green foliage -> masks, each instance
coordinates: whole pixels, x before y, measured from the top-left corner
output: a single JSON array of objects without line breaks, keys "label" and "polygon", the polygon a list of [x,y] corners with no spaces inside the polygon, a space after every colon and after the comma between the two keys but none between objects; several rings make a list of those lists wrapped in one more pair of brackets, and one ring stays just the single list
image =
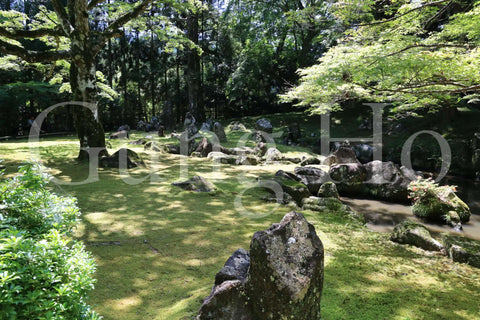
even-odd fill
[{"label": "green foliage", "polygon": [[[301,84],[282,96],[283,101],[294,101],[303,106],[311,106],[313,111],[319,113],[338,110],[346,100],[366,100],[372,102],[394,102],[398,107],[393,111],[400,112],[411,112],[420,107],[436,108],[449,105],[459,99],[459,94],[480,91],[480,52],[477,47],[479,40],[480,20],[478,16],[480,2],[476,2],[474,6],[455,10],[457,14],[447,17],[445,25],[441,25],[445,8],[439,4],[421,6],[408,2],[399,2],[398,9],[394,10],[387,19],[370,20],[369,13],[376,10],[371,3],[354,1],[350,4],[360,16],[349,17],[355,21],[370,22],[348,30],[343,40],[320,59],[318,64],[300,71]],[[350,21],[343,9],[337,12],[344,21]],[[362,6],[357,12],[358,2],[372,6],[369,10]]]},{"label": "green foliage", "polygon": [[72,240],[67,236],[75,225],[80,214],[74,198],[57,196],[47,189],[49,178],[37,164],[26,164],[20,168],[20,174],[13,178],[2,181],[0,186],[0,312],[4,320],[23,319],[61,320],[80,319],[99,319],[98,315],[86,304],[86,297],[88,292],[93,289],[94,280],[92,276],[95,270],[95,264],[90,254],[84,250],[82,243]]}]

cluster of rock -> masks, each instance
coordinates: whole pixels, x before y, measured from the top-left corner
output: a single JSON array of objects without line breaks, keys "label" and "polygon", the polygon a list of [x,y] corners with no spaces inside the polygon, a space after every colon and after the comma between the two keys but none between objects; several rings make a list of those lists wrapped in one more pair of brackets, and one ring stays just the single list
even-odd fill
[{"label": "cluster of rock", "polygon": [[227,320],[280,319],[320,319],[324,266],[324,248],[313,227],[299,212],[289,212],[279,224],[274,224],[267,230],[255,233],[250,244],[250,253],[242,249],[237,250],[227,261],[215,278],[215,283],[210,294],[203,302],[196,320]]},{"label": "cluster of rock", "polygon": [[434,239],[426,227],[419,223],[407,220],[396,225],[391,235],[391,241],[403,244],[411,245],[430,251],[439,251],[445,254],[455,262],[465,263],[475,267],[480,268],[480,241],[452,235],[443,235],[441,241],[441,242]]}]

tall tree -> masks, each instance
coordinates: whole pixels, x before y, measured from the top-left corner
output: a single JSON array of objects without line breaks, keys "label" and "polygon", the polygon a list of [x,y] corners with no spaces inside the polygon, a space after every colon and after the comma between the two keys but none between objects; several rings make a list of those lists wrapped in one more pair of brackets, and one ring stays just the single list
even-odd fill
[{"label": "tall tree", "polygon": [[[10,11],[1,12],[2,17],[0,27],[0,52],[17,56],[29,62],[41,62],[45,63],[63,59],[71,62],[70,73],[70,82],[73,100],[97,105],[97,94],[95,57],[109,39],[119,34],[119,28],[138,16],[148,8],[152,0],[146,0],[138,1],[132,4],[122,1],[117,1],[110,15],[117,16],[101,30],[92,30],[90,25],[91,19],[90,13],[101,6],[107,7],[104,0],[70,0],[66,1],[56,0],[46,1],[47,7],[39,7],[39,13],[27,24],[18,23],[18,21],[27,21],[26,17],[22,20],[17,20],[24,15]],[[99,156],[106,155],[104,130],[98,119],[98,112],[82,108],[75,108],[74,115],[75,126],[80,143],[79,159],[89,159],[89,150],[96,148],[99,152]],[[48,50],[28,51],[18,40],[26,38],[39,39],[50,45]],[[52,45],[56,41],[65,43],[64,47]]]}]

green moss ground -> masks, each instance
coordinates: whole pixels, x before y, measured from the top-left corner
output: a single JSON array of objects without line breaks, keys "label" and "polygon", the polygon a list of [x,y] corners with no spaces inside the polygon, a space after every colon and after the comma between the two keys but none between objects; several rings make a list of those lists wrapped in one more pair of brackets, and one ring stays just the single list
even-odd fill
[{"label": "green moss ground", "polygon": [[[247,248],[253,233],[262,230],[279,221],[291,208],[261,201],[262,191],[256,188],[244,190],[253,185],[256,177],[268,177],[280,169],[291,171],[295,165],[255,166],[235,166],[223,165],[215,167],[205,159],[188,159],[188,174],[179,165],[186,160],[180,156],[160,154],[157,162],[151,159],[156,153],[144,153],[141,146],[128,146],[143,155],[149,167],[130,170],[134,178],[146,177],[150,169],[157,173],[156,181],[147,180],[135,185],[125,184],[117,170],[100,169],[98,182],[76,186],[56,186],[55,191],[76,196],[83,213],[82,222],[76,233],[77,237],[85,242],[87,249],[93,253],[98,265],[96,289],[92,292],[90,304],[108,320],[167,320],[190,319],[196,314],[202,299],[209,294],[215,275],[229,256],[239,247]],[[304,210],[304,215],[315,227],[325,246],[325,281],[322,302],[322,319],[480,319],[480,271],[469,266],[451,263],[447,258],[437,254],[426,254],[418,249],[398,245],[388,241],[389,235],[374,232],[335,212],[321,214]],[[87,164],[78,164],[74,159],[79,145],[73,137],[43,139],[39,144],[44,163],[60,179],[67,181],[80,181],[86,177]],[[0,142],[0,155],[7,167],[7,175],[13,173],[17,165],[30,158],[27,141]],[[214,182],[222,191],[215,195],[186,192],[171,186],[171,182],[198,174]],[[252,216],[241,215],[234,209],[234,200],[239,197]],[[229,134],[230,146],[234,146],[239,133]],[[298,149],[280,146],[281,151],[296,154]],[[111,152],[126,142],[113,141]],[[145,135],[138,133],[131,136],[132,141]]]}]

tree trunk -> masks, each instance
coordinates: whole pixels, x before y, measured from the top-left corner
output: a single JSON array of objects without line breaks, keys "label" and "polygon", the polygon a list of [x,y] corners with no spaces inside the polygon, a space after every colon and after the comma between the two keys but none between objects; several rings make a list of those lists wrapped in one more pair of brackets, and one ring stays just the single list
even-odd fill
[{"label": "tree trunk", "polygon": [[[204,120],[204,110],[200,103],[201,97],[200,60],[199,54],[196,48],[190,48],[188,52],[187,59],[186,79],[187,83],[188,107],[188,111],[200,122]],[[199,21],[198,13],[190,12],[187,18],[187,38],[196,45],[198,45]]]},{"label": "tree trunk", "polygon": [[106,148],[104,129],[98,120],[97,97],[96,74],[95,56],[92,54],[93,50],[89,41],[89,25],[86,1],[75,1],[71,12],[70,21],[76,30],[71,37],[72,42],[71,46],[72,56],[72,61],[70,69],[70,83],[73,96],[73,101],[81,101],[92,108],[80,107],[74,108],[74,123],[80,143],[79,160],[86,160],[90,159],[90,155],[98,157],[109,155]]}]

